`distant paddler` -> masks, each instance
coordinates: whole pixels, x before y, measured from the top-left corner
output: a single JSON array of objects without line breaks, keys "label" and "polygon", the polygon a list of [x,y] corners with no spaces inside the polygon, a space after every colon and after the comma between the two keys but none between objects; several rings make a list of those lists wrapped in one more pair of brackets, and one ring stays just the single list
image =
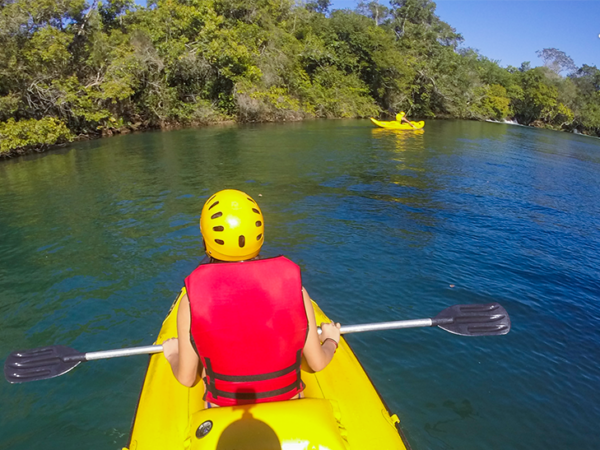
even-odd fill
[{"label": "distant paddler", "polygon": [[424,121],[415,122],[411,122],[405,118],[405,112],[401,112],[396,115],[396,120],[386,121],[380,121],[375,119],[371,117],[370,119],[372,123],[379,127],[386,129],[397,130],[421,130],[424,126]]},{"label": "distant paddler", "polygon": [[413,129],[418,129],[405,117],[405,113],[406,112],[402,111],[397,114],[396,115],[396,121],[400,123],[404,122],[410,125]]}]

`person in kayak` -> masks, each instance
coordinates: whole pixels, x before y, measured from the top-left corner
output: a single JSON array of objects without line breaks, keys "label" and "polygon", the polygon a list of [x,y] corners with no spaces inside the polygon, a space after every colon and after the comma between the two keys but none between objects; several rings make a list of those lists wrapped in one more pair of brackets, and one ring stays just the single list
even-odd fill
[{"label": "person in kayak", "polygon": [[404,122],[409,124],[412,128],[416,129],[416,128],[405,116],[405,112],[402,111],[397,114],[396,115],[396,121],[400,122],[400,123]]},{"label": "person in kayak", "polygon": [[203,207],[200,223],[207,258],[185,279],[186,295],[182,296],[177,315],[178,337],[163,342],[164,354],[177,380],[189,388],[199,381],[199,368],[202,364],[206,406],[224,406],[299,398],[304,387],[300,377],[300,367],[302,354],[312,371],[320,371],[330,363],[339,344],[340,336],[339,324],[321,323],[322,334],[318,334],[314,310],[309,295],[302,285],[299,266],[282,256],[260,260],[258,256],[264,241],[264,218],[257,203],[245,193],[237,190],[223,190],[210,197]]}]

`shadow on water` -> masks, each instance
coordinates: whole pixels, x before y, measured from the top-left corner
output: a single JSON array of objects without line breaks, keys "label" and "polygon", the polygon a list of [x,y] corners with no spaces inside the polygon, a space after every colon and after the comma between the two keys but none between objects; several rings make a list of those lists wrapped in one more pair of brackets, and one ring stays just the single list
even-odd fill
[{"label": "shadow on water", "polygon": [[425,424],[425,430],[431,434],[440,433],[444,432],[444,427],[450,424],[477,417],[478,415],[470,401],[465,399],[460,402],[456,402],[449,400],[444,401],[442,405],[445,408],[450,410],[459,417],[453,417],[453,418],[436,422],[432,424],[428,423]]}]

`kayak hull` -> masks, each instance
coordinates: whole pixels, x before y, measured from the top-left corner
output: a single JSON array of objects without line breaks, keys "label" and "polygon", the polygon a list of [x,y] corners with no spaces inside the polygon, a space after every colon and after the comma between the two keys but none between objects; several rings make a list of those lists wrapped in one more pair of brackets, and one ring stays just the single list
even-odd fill
[{"label": "kayak hull", "polygon": [[414,128],[410,125],[406,123],[402,123],[397,121],[380,121],[373,118],[370,118],[373,124],[377,125],[379,127],[387,129],[400,130],[418,130],[423,128],[425,123],[424,121],[414,122],[410,122],[414,127]]},{"label": "kayak hull", "polygon": [[[334,359],[322,372],[314,373],[303,360],[301,377],[306,386],[303,399],[238,406],[204,409],[204,387],[202,382],[191,388],[183,387],[173,376],[168,362],[162,353],[151,356],[134,420],[128,450],[197,450],[212,449],[249,450],[323,448],[333,450],[364,449],[393,449],[404,450],[408,447],[401,438],[397,415],[390,414],[346,341],[342,338]],[[177,335],[176,320],[182,290],[164,322],[156,342],[160,343]],[[314,302],[317,323],[330,321]]]}]

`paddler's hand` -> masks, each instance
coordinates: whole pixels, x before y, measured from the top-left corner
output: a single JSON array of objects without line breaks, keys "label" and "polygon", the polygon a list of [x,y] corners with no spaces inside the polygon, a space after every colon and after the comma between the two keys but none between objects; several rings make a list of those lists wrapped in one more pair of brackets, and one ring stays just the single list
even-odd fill
[{"label": "paddler's hand", "polygon": [[162,343],[163,347],[163,353],[166,359],[170,362],[177,358],[179,353],[178,340],[177,338],[171,338],[166,340]]},{"label": "paddler's hand", "polygon": [[334,323],[333,321],[329,323],[321,323],[320,327],[322,331],[319,337],[322,344],[326,339],[333,339],[338,345],[340,340],[340,327],[341,327],[340,323]]}]

